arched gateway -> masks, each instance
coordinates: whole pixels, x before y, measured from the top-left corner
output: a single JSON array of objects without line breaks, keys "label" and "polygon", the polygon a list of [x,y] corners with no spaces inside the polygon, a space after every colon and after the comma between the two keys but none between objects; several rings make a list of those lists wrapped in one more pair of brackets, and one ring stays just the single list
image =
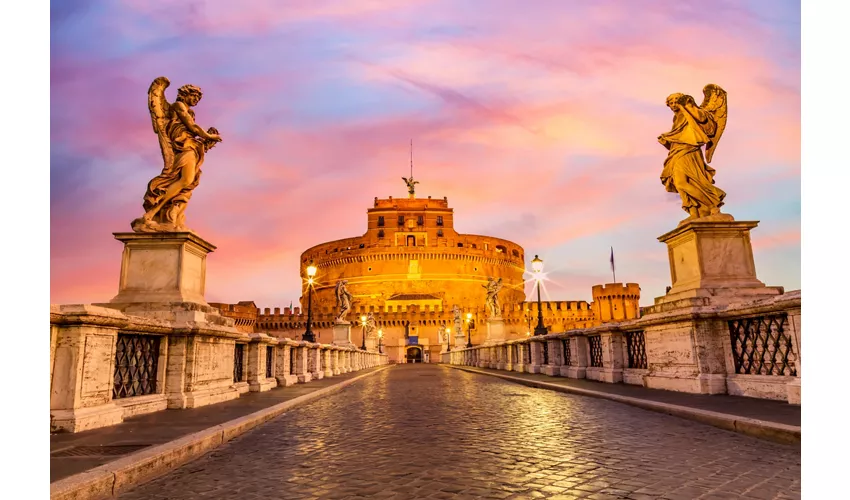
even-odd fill
[{"label": "arched gateway", "polygon": [[411,346],[406,349],[406,363],[422,363],[422,349],[417,346]]}]

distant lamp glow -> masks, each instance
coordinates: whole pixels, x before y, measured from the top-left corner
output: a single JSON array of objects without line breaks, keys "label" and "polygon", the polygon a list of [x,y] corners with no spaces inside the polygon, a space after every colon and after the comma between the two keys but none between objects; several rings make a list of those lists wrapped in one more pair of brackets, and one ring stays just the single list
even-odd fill
[{"label": "distant lamp glow", "polygon": [[542,272],[543,266],[543,262],[536,254],[535,257],[532,261],[532,269],[534,273],[539,274]]},{"label": "distant lamp glow", "polygon": [[308,289],[308,314],[306,330],[302,337],[303,340],[309,342],[315,342],[316,340],[314,333],[312,331],[312,298],[314,283],[314,279],[317,269],[312,259],[306,269]]},{"label": "distant lamp glow", "polygon": [[382,329],[379,329],[378,332],[378,349],[380,354],[383,354],[382,347],[382,341],[383,333]]},{"label": "distant lamp glow", "polygon": [[471,348],[473,346],[471,340],[471,333],[472,317],[472,313],[467,313],[466,317],[468,333],[468,342],[466,346],[467,348]]},{"label": "distant lamp glow", "polygon": [[544,325],[540,292],[542,277],[543,261],[536,255],[532,262],[532,268],[534,272],[537,289],[538,301],[537,299],[538,307],[538,323],[534,331],[534,336],[545,335],[549,333]]},{"label": "distant lamp glow", "polygon": [[447,352],[451,351],[451,327],[447,327],[445,331],[446,331],[446,343],[447,349],[446,347]]},{"label": "distant lamp glow", "polygon": [[365,351],[366,350],[365,337],[365,333],[366,321],[367,317],[365,315],[361,315],[360,317],[362,333],[362,344],[361,349]]}]

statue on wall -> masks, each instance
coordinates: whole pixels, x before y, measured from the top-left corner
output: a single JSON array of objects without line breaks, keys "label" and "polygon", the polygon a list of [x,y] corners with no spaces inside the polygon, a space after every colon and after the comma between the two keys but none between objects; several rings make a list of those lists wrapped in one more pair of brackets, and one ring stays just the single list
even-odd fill
[{"label": "statue on wall", "polygon": [[372,312],[369,312],[365,324],[365,334],[366,338],[374,338],[377,334],[377,324]]},{"label": "statue on wall", "polygon": [[157,77],[148,89],[148,103],[154,131],[158,137],[164,164],[161,174],[152,179],[148,184],[143,203],[145,214],[131,223],[134,232],[165,232],[188,231],[185,225],[185,209],[194,189],[198,185],[205,153],[222,140],[217,130],[212,127],[206,131],[195,123],[194,112],[191,108],[197,105],[202,97],[201,89],[192,85],[185,85],[179,88],[175,103],[168,103],[165,97],[165,90],[171,83],[166,77]]},{"label": "statue on wall", "polygon": [[462,327],[462,316],[461,309],[456,305],[454,305],[452,310],[454,318],[454,326],[456,335],[462,335],[463,330]]},{"label": "statue on wall", "polygon": [[402,177],[403,181],[406,183],[410,197],[413,198],[415,193],[415,184],[419,184],[419,181],[415,181],[412,175],[409,179],[405,177]]},{"label": "statue on wall", "polygon": [[[681,194],[682,209],[689,214],[687,220],[720,214],[720,207],[724,205],[725,192],[714,185],[715,170],[707,164],[712,161],[713,154],[725,128],[727,119],[727,92],[717,85],[709,84],[703,88],[704,99],[701,105],[697,106],[692,96],[676,93],[669,95],[665,104],[674,112],[672,129],[658,137],[658,141],[669,151],[661,176],[661,181],[668,192]],[[705,145],[705,157],[702,149]]]},{"label": "statue on wall", "polygon": [[335,291],[336,303],[339,312],[335,319],[335,322],[340,323],[346,323],[345,317],[351,309],[353,296],[349,291],[348,293],[346,286],[348,282],[347,280],[338,280]]},{"label": "statue on wall", "polygon": [[446,343],[446,329],[445,325],[441,325],[438,331],[438,341],[441,345],[445,343]]},{"label": "statue on wall", "polygon": [[488,277],[488,285],[481,285],[487,290],[486,301],[486,305],[489,312],[489,318],[500,318],[500,308],[498,302],[498,294],[503,286],[501,277],[497,280],[491,277]]}]

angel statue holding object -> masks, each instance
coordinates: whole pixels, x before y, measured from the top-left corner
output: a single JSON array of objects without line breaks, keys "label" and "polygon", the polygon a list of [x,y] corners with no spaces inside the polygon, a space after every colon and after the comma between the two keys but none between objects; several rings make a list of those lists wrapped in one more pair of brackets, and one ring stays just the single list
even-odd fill
[{"label": "angel statue holding object", "polygon": [[456,305],[454,305],[452,310],[453,316],[454,326],[456,335],[462,335],[462,324],[461,309]]},{"label": "angel statue holding object", "polygon": [[[725,128],[727,119],[727,92],[717,85],[709,84],[703,88],[704,99],[698,108],[692,96],[679,93],[670,94],[665,104],[674,112],[672,129],[658,137],[658,141],[669,151],[661,176],[661,181],[668,192],[681,194],[682,207],[689,215],[685,221],[720,214],[720,207],[724,205],[725,192],[714,185],[715,170],[708,165]],[[705,145],[705,157],[702,149]]]},{"label": "angel statue holding object", "polygon": [[143,203],[144,215],[131,223],[134,232],[168,232],[187,231],[184,212],[193,190],[198,185],[205,153],[222,140],[217,130],[211,127],[206,131],[195,123],[194,112],[191,108],[197,105],[202,97],[201,89],[192,85],[185,85],[179,88],[175,103],[168,103],[165,97],[165,90],[171,83],[166,77],[159,77],[152,82],[148,92],[148,102],[154,131],[158,137],[164,164],[161,174],[151,180],[148,184]]},{"label": "angel statue holding object", "polygon": [[500,308],[498,302],[498,294],[502,287],[502,277],[496,280],[489,276],[487,285],[481,285],[487,290],[486,303],[489,313],[489,318],[500,318]]},{"label": "angel statue holding object", "polygon": [[353,297],[351,293],[347,291],[346,286],[348,282],[347,280],[339,280],[336,286],[335,293],[339,312],[335,320],[336,323],[346,323],[345,316],[347,315],[351,308]]},{"label": "angel statue holding object", "polygon": [[445,325],[441,325],[438,331],[438,340],[440,345],[446,343],[446,329]]},{"label": "angel statue holding object", "polygon": [[415,190],[415,185],[419,183],[419,181],[415,181],[412,176],[409,179],[405,177],[402,177],[403,181],[407,184],[409,194],[411,198],[414,196]]}]

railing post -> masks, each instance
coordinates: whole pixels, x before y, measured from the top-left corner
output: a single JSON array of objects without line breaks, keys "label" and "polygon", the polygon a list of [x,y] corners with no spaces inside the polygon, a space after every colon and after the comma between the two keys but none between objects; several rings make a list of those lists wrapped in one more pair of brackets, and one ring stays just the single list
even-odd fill
[{"label": "railing post", "polygon": [[532,341],[528,344],[531,350],[531,361],[530,365],[526,367],[526,371],[530,373],[541,373],[541,367],[543,363],[542,342],[538,341]]},{"label": "railing post", "polygon": [[618,383],[623,381],[623,361],[625,353],[623,347],[623,335],[619,332],[603,332],[601,336],[603,362],[603,366],[600,373],[602,381],[610,383]]},{"label": "railing post", "polygon": [[586,372],[588,364],[588,359],[589,349],[587,337],[583,335],[571,336],[570,341],[572,363],[568,370],[567,376],[570,378],[577,378],[579,379],[586,378]]},{"label": "railing post", "polygon": [[289,386],[298,383],[298,378],[295,370],[292,369],[296,366],[293,357],[295,355],[294,346],[296,343],[287,339],[281,339],[277,353],[277,358],[275,366],[275,374],[279,386]]},{"label": "railing post", "polygon": [[548,351],[548,363],[543,366],[541,372],[550,376],[560,376],[560,367],[562,363],[562,355],[560,347],[560,339],[548,339],[543,342],[546,342],[546,347]]},{"label": "railing post", "polygon": [[792,339],[792,344],[796,357],[794,363],[796,371],[796,378],[787,384],[787,393],[788,403],[797,405],[801,405],[801,352],[800,348],[801,340],[801,308],[795,308],[787,311],[788,329]]},{"label": "railing post", "polygon": [[332,365],[331,355],[333,351],[330,346],[323,346],[321,352],[321,356],[323,368],[324,376],[326,377],[330,377],[334,376],[334,371]]},{"label": "railing post", "polygon": [[250,335],[251,340],[248,346],[247,379],[250,391],[257,392],[262,392],[267,391],[277,386],[277,382],[275,378],[266,378],[267,349],[274,349],[278,341],[274,338],[262,333],[255,333]]},{"label": "railing post", "polygon": [[312,375],[309,370],[308,363],[308,351],[307,342],[301,341],[293,349],[295,353],[295,373],[297,377],[298,383],[306,383],[312,381]]}]

